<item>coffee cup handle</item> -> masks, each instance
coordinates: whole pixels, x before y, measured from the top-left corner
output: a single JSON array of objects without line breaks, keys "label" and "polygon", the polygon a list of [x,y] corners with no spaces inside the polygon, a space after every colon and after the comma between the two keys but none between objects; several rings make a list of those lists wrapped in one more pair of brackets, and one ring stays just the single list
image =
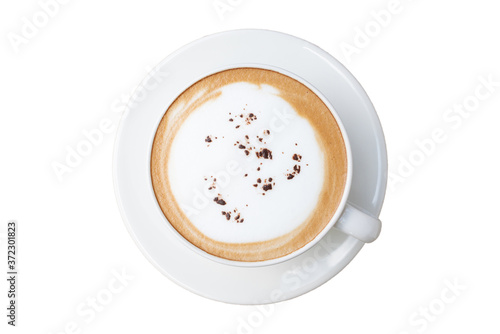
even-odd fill
[{"label": "coffee cup handle", "polygon": [[363,212],[347,202],[343,214],[333,227],[357,239],[366,243],[370,243],[377,239],[381,230],[381,221],[377,218]]}]

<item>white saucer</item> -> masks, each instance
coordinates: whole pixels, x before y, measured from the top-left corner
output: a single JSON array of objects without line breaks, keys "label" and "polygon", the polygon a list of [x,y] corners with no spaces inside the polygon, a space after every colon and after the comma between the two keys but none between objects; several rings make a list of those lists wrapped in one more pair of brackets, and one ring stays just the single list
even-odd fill
[{"label": "white saucer", "polygon": [[[125,113],[118,129],[114,155],[114,177],[115,191],[122,216],[131,235],[145,255],[159,270],[176,283],[197,294],[215,300],[238,304],[263,304],[290,299],[308,292],[324,283],[341,271],[355,256],[362,247],[363,243],[332,228],[318,244],[302,254],[288,261],[270,266],[251,268],[226,265],[212,261],[197,254],[181,243],[168,224],[156,201],[150,179],[150,155],[152,142],[158,123],[171,102],[186,88],[215,69],[242,64],[267,65],[277,67],[296,74],[317,88],[331,103],[343,122],[351,142],[354,168],[352,188],[348,201],[377,218],[383,203],[387,179],[387,158],[384,137],[377,115],[367,95],[352,75],[335,59],[317,46],[295,37],[277,32],[261,30],[235,30],[208,36],[193,42],[163,60],[156,68],[163,76],[156,88],[145,90],[147,94],[135,94],[129,105],[135,106]],[[150,76],[138,87],[152,87]]]}]

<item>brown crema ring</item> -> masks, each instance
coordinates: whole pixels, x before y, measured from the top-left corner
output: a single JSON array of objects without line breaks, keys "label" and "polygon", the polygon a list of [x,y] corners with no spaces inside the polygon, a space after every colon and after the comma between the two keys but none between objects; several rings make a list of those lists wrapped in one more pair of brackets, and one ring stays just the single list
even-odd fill
[{"label": "brown crema ring", "polygon": [[[154,140],[151,155],[151,172],[153,189],[160,207],[167,220],[184,238],[197,247],[212,255],[229,260],[250,262],[265,261],[285,256],[303,247],[315,238],[331,220],[341,202],[346,184],[348,164],[345,144],[339,126],[329,109],[317,95],[302,83],[290,77],[275,71],[256,68],[235,68],[215,73],[200,80],[188,88],[169,106],[158,127]],[[244,243],[233,243],[221,242],[208,237],[199,231],[188,218],[176,201],[170,186],[168,175],[169,154],[174,137],[186,118],[195,110],[208,101],[221,95],[220,87],[237,82],[245,82],[257,85],[267,84],[274,87],[280,92],[279,96],[288,102],[302,118],[307,119],[316,132],[316,138],[324,154],[324,184],[319,196],[318,203],[308,218],[294,230],[274,239],[264,241]]]}]

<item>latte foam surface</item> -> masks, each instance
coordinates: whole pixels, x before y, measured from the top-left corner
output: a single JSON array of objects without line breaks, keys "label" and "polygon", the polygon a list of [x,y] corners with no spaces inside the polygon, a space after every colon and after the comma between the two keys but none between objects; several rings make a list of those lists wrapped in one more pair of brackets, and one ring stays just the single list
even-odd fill
[{"label": "latte foam surface", "polygon": [[[188,116],[172,142],[168,167],[168,175],[172,191],[183,211],[197,229],[207,236],[217,241],[242,243],[270,240],[292,231],[305,221],[315,208],[321,191],[324,179],[323,153],[316,139],[315,131],[307,119],[300,117],[290,104],[280,96],[278,91],[270,86],[239,82],[222,87],[219,97],[210,100],[198,107]],[[266,156],[260,152],[268,152]]]}]

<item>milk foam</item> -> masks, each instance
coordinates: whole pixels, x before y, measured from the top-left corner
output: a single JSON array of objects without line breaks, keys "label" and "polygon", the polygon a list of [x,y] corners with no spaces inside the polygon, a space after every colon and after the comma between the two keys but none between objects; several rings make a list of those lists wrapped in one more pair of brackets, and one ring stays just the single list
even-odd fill
[{"label": "milk foam", "polygon": [[[172,143],[168,165],[168,176],[175,199],[194,226],[205,235],[217,241],[233,243],[243,243],[269,240],[283,235],[295,229],[309,217],[317,205],[324,180],[324,156],[313,129],[308,120],[298,115],[289,103],[279,96],[279,92],[271,86],[238,82],[221,87],[219,96],[206,102],[192,112],[181,125]],[[262,152],[258,158],[256,152]]]}]

